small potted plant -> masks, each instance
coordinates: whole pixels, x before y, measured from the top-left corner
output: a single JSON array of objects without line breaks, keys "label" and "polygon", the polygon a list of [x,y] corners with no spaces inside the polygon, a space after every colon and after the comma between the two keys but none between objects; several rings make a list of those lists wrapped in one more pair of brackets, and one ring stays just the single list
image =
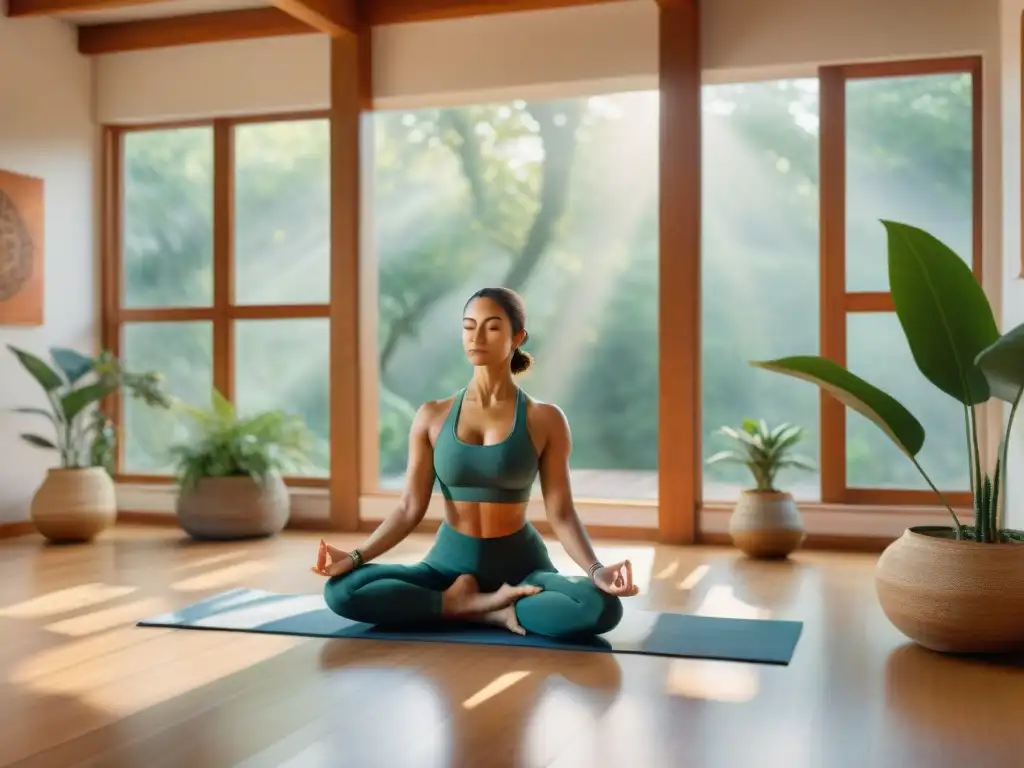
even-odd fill
[{"label": "small potted plant", "polygon": [[124,370],[112,353],[104,352],[93,358],[65,348],[52,348],[50,354],[53,366],[30,352],[8,345],[9,349],[44,391],[50,408],[32,407],[15,408],[16,412],[44,417],[49,423],[53,434],[22,433],[21,438],[32,446],[57,452],[59,465],[50,469],[33,498],[30,513],[33,524],[44,537],[55,542],[78,542],[91,540],[116,521],[117,508],[113,476],[116,451],[115,429],[98,405],[107,396],[120,390],[155,407],[170,407],[172,401],[162,388],[162,378],[156,373],[135,374]]},{"label": "small potted plant", "polygon": [[183,405],[181,409],[191,418],[195,429],[189,440],[171,449],[176,462],[179,491],[176,510],[180,526],[193,538],[215,540],[241,539],[271,536],[283,530],[290,516],[290,495],[281,475],[287,471],[300,471],[309,465],[308,459],[314,440],[302,419],[280,411],[269,411],[242,418],[238,416],[234,407],[219,391],[214,390],[211,408],[201,408]]},{"label": "small potted plant", "polygon": [[[876,566],[876,590],[883,610],[895,627],[920,645],[936,651],[959,653],[998,653],[1024,649],[1024,533],[1005,527],[1007,456],[1012,425],[1024,391],[1024,324],[1001,336],[988,298],[967,262],[931,234],[907,224],[883,220],[887,236],[888,275],[893,304],[917,369],[929,382],[963,407],[964,458],[970,471],[974,524],[964,524],[917,459],[927,439],[923,425],[902,403],[832,360],[810,355],[755,362],[755,366],[811,382],[876,424],[912,463],[935,494],[936,503],[950,514],[950,526],[912,526],[883,552]],[[993,468],[984,466],[979,441],[980,406],[994,398],[1009,405],[1009,416]]]},{"label": "small potted plant", "polygon": [[794,452],[795,448],[805,435],[803,428],[786,423],[770,428],[765,421],[746,419],[739,430],[725,425],[717,431],[738,443],[737,449],[718,452],[707,460],[708,465],[731,463],[746,466],[753,477],[754,487],[743,491],[731,515],[729,529],[733,543],[748,556],[758,558],[785,558],[801,545],[806,535],[801,515],[791,493],[777,489],[776,479],[780,469],[791,468],[813,471],[815,466],[811,460]]}]

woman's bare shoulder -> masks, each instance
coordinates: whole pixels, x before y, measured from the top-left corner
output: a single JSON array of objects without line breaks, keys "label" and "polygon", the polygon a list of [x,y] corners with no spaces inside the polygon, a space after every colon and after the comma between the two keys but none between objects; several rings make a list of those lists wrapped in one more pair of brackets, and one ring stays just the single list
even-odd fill
[{"label": "woman's bare shoulder", "polygon": [[527,395],[527,414],[531,427],[535,426],[543,430],[546,435],[567,433],[569,428],[568,421],[563,410],[555,403],[544,402]]},{"label": "woman's bare shoulder", "polygon": [[446,398],[427,401],[421,404],[416,413],[415,419],[414,423],[422,429],[428,430],[436,426],[446,418],[457,396],[456,394]]}]

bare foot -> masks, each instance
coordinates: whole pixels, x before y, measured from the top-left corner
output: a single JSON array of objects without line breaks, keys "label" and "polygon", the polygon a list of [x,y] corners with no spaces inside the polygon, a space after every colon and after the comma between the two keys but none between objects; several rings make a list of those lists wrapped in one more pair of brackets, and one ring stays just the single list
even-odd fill
[{"label": "bare foot", "polygon": [[451,617],[466,617],[491,613],[510,606],[520,598],[539,593],[542,588],[534,586],[512,586],[504,583],[496,592],[484,593],[480,592],[478,583],[474,577],[468,574],[460,576],[442,596],[442,614]]},{"label": "bare foot", "polygon": [[508,605],[506,607],[484,614],[476,619],[482,623],[506,628],[514,633],[525,636],[527,631],[519,624],[516,614],[514,605]]}]

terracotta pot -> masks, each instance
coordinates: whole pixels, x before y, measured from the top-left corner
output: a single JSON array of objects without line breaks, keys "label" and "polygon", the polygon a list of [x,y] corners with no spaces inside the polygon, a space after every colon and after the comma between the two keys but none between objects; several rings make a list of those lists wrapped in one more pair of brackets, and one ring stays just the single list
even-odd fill
[{"label": "terracotta pot", "polygon": [[733,543],[748,556],[758,558],[785,558],[801,545],[806,535],[802,518],[795,502],[788,492],[762,492],[749,490],[743,492],[730,518],[729,530]]},{"label": "terracotta pot", "polygon": [[117,515],[117,505],[115,484],[107,472],[101,467],[84,468],[50,468],[44,481],[34,495],[30,509],[31,519],[37,530],[48,540],[59,543],[80,542],[89,541],[115,523]]},{"label": "terracotta pot", "polygon": [[290,494],[280,475],[272,474],[263,486],[247,476],[202,478],[193,489],[179,492],[176,508],[179,524],[191,537],[199,539],[223,540],[264,537],[279,533],[286,525],[290,516]]},{"label": "terracotta pot", "polygon": [[1024,544],[983,544],[971,541],[955,541],[949,528],[937,527],[911,527],[882,553],[876,567],[876,589],[882,609],[892,624],[905,635],[920,645],[931,650],[950,653],[1003,653],[1024,649]]}]

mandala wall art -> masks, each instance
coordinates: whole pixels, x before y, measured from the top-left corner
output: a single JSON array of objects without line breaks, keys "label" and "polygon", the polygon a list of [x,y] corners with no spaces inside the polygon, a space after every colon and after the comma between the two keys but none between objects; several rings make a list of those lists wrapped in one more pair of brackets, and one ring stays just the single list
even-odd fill
[{"label": "mandala wall art", "polygon": [[44,183],[42,179],[0,170],[0,325],[38,326],[44,323]]}]

